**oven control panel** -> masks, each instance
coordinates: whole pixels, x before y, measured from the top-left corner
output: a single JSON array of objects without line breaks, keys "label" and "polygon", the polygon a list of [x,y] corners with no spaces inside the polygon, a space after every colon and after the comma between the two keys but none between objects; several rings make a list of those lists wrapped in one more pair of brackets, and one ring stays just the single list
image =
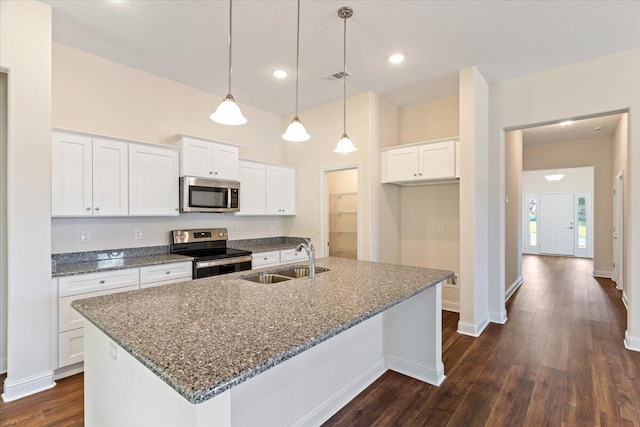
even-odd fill
[{"label": "oven control panel", "polygon": [[171,232],[171,236],[173,244],[179,244],[209,241],[219,241],[228,240],[227,228],[217,228],[215,229],[206,229],[184,230],[176,230]]}]

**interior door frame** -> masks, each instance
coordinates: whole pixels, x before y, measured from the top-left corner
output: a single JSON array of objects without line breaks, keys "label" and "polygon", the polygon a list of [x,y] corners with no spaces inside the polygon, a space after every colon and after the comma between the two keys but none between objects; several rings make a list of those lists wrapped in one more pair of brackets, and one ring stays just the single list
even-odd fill
[{"label": "interior door frame", "polygon": [[[623,171],[621,171],[614,177],[614,185],[613,189],[614,193],[614,223],[613,244],[617,251],[613,250],[613,255],[612,278],[616,284],[617,290],[624,290],[624,203],[624,184]],[[616,221],[619,229],[615,230]]]},{"label": "interior door frame", "polygon": [[318,231],[320,232],[320,243],[321,249],[315,248],[319,258],[329,256],[328,246],[329,238],[329,229],[328,225],[329,217],[328,188],[328,174],[332,172],[355,169],[357,171],[358,187],[358,191],[359,195],[358,200],[357,231],[357,245],[358,259],[360,259],[362,252],[362,229],[361,212],[363,212],[362,199],[360,192],[362,180],[362,167],[360,163],[352,163],[343,165],[326,167],[321,169],[320,174],[320,193],[322,196],[320,206],[320,226]]}]

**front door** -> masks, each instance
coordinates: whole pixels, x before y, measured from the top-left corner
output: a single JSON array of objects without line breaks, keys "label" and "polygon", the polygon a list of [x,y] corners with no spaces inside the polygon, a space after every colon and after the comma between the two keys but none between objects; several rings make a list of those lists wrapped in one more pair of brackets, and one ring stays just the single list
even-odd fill
[{"label": "front door", "polygon": [[539,240],[540,254],[562,255],[571,256],[575,255],[574,243],[575,239],[574,222],[575,217],[574,206],[574,194],[570,193],[552,193],[548,194],[541,194],[538,208]]}]

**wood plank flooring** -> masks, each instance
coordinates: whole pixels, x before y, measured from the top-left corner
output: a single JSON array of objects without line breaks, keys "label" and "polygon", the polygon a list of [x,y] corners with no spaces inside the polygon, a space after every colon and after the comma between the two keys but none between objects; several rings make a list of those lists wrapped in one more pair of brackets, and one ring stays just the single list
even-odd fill
[{"label": "wood plank flooring", "polygon": [[[508,303],[508,322],[504,325],[491,324],[478,339],[457,334],[458,315],[450,312],[443,313],[443,360],[447,377],[439,389],[391,371],[385,374],[327,422],[326,426],[582,426],[640,426],[640,353],[625,350],[622,343],[626,322],[626,312],[612,281],[591,278],[592,262],[584,259],[526,256],[523,260],[524,284]],[[10,403],[0,403],[0,426],[83,426],[83,375],[79,374],[59,381],[53,389]],[[0,389],[5,377],[0,375]]]},{"label": "wood plank flooring", "polygon": [[386,373],[327,422],[324,426],[367,426],[371,425],[448,426],[640,426],[640,353],[625,350],[623,344],[626,316],[620,293],[611,280],[592,278],[592,261],[584,259],[534,256],[523,256],[524,283],[507,305],[509,321],[503,326],[491,324],[478,339],[456,334],[458,314],[447,312],[443,314],[443,358],[447,379],[438,389],[392,371]]}]

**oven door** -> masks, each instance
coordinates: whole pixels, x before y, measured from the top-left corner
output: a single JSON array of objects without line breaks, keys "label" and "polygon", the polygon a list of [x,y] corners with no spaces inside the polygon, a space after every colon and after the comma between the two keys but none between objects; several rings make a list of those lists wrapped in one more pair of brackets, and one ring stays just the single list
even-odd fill
[{"label": "oven door", "polygon": [[216,260],[198,261],[194,261],[194,265],[193,278],[195,279],[231,273],[240,271],[251,270],[252,266],[252,256],[248,255],[249,256],[244,256],[232,258],[227,258]]},{"label": "oven door", "polygon": [[239,182],[231,181],[222,181],[191,177],[180,177],[180,212],[231,212],[239,210]]}]

